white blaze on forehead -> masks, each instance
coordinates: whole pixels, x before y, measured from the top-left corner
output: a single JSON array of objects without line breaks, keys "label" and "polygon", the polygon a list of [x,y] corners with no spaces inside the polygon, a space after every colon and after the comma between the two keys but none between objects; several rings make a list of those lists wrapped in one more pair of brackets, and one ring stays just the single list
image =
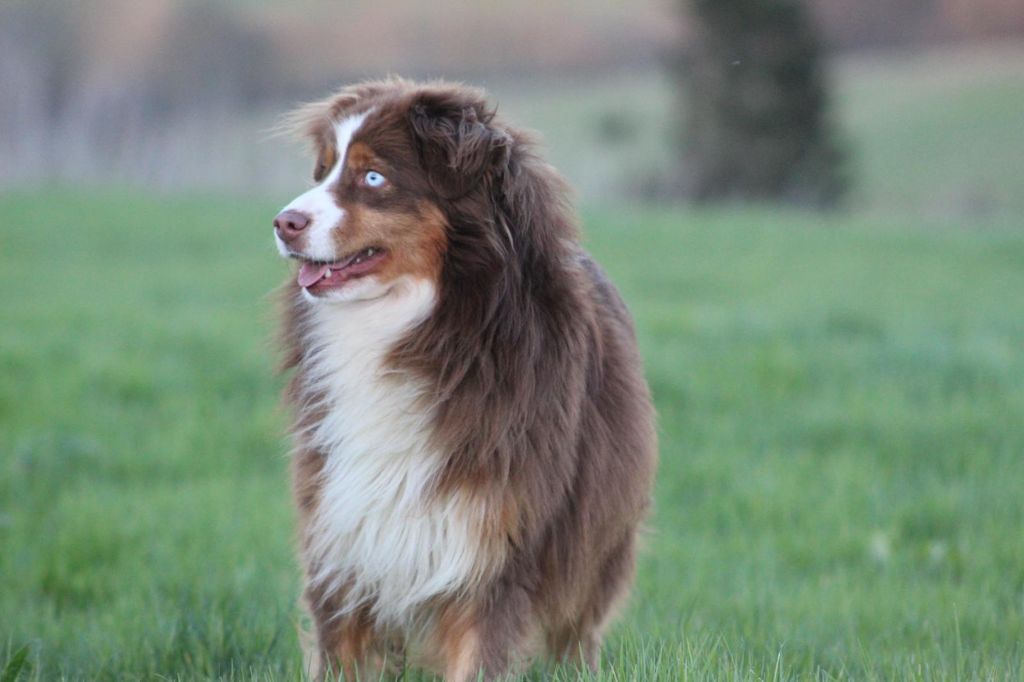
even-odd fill
[{"label": "white blaze on forehead", "polygon": [[339,227],[345,215],[345,211],[338,205],[336,198],[331,190],[338,182],[344,169],[349,145],[353,137],[370,112],[368,111],[336,122],[334,127],[336,140],[337,160],[334,166],[321,183],[293,200],[282,211],[293,210],[301,212],[310,217],[311,222],[307,229],[307,242],[302,254],[310,259],[328,261],[335,260],[339,255],[335,251],[331,236],[332,231]]}]

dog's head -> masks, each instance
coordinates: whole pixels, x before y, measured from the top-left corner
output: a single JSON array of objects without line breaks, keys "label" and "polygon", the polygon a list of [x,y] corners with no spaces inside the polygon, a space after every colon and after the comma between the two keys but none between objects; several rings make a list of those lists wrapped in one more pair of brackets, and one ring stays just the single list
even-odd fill
[{"label": "dog's head", "polygon": [[312,142],[317,156],[313,177],[314,187],[291,201],[274,220],[275,241],[282,255],[300,261],[297,280],[307,298],[318,301],[356,301],[383,297],[402,277],[439,281],[450,236],[452,212],[455,206],[479,204],[478,195],[487,193],[509,158],[511,136],[495,124],[494,116],[480,91],[447,84],[416,85],[399,79],[353,86],[324,101],[308,105],[293,115],[293,121]]}]

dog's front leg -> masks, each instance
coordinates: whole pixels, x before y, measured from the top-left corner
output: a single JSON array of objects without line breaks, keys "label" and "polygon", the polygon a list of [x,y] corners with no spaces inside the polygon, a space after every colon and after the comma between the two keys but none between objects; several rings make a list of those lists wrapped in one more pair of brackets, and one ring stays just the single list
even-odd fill
[{"label": "dog's front leg", "polygon": [[528,657],[533,626],[536,620],[533,606],[525,590],[510,581],[500,581],[474,605],[464,604],[446,609],[437,622],[436,637],[437,649],[441,657],[440,667],[447,682],[469,682],[505,679]]},{"label": "dog's front leg", "polygon": [[478,622],[478,614],[470,609],[460,608],[452,608],[443,613],[438,620],[436,636],[437,651],[440,657],[440,667],[443,672],[446,682],[468,682],[476,680],[481,677],[483,660]]},{"label": "dog's front leg", "polygon": [[383,667],[383,659],[380,652],[380,645],[368,614],[362,611],[341,618],[333,617],[330,609],[311,609],[315,628],[315,640],[307,650],[306,667],[311,680],[339,680],[376,679]]}]

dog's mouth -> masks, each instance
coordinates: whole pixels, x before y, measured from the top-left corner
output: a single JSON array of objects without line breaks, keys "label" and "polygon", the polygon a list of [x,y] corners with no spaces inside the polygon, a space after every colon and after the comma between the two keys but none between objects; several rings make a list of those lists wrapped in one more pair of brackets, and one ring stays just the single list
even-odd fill
[{"label": "dog's mouth", "polygon": [[344,286],[348,281],[367,275],[377,268],[387,255],[386,250],[379,247],[367,247],[336,261],[329,262],[306,259],[296,254],[295,257],[302,261],[297,276],[297,283],[311,293],[321,293]]}]

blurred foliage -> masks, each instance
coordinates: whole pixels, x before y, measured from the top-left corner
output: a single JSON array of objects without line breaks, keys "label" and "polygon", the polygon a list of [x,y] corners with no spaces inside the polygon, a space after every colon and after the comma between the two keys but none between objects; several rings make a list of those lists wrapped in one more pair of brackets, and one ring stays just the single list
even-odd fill
[{"label": "blurred foliage", "polygon": [[214,107],[235,109],[252,107],[278,98],[283,77],[278,71],[277,53],[266,32],[239,20],[236,15],[215,4],[205,3],[190,3],[181,7],[172,15],[152,53],[152,67],[145,79],[145,104],[147,111],[172,116],[179,107],[204,110]]},{"label": "blurred foliage", "polygon": [[681,50],[673,68],[680,90],[684,92],[682,192],[699,201],[720,200],[776,200],[828,208],[837,204],[846,190],[849,181],[843,169],[843,158],[833,125],[828,118],[828,81],[819,42],[802,0],[684,0],[685,7],[691,12],[695,26],[693,38]]},{"label": "blurred foliage", "polygon": [[[228,137],[244,113],[280,100],[284,93],[272,42],[258,29],[240,20],[238,14],[220,5],[197,3],[176,4],[158,11],[143,4],[133,12],[109,15],[102,6],[42,0],[32,3],[16,2],[0,5],[0,130],[0,182],[31,182],[59,180],[118,182],[127,179],[155,187],[191,174],[197,185],[207,182],[210,174],[193,164],[186,172],[180,159],[223,157]],[[119,30],[125,35],[108,35]]]},{"label": "blurred foliage", "polygon": [[[89,0],[5,0],[0,7],[0,188],[55,182],[130,185],[151,188],[289,192],[309,169],[300,146],[266,138],[276,119],[298,101],[318,97],[343,82],[395,72],[413,76],[460,78],[488,87],[501,107],[523,124],[541,130],[559,166],[585,197],[615,199],[678,196],[677,162],[669,141],[678,137],[681,121],[671,111],[688,100],[682,86],[659,77],[659,57],[667,48],[696,41],[693,22],[657,0],[607,2],[524,0],[516,5],[439,0],[434,3],[308,0],[285,4],[268,0]],[[1015,0],[864,0],[854,11],[842,0],[808,0],[830,45],[864,45],[869,33],[885,44],[988,35],[1022,26],[1024,5]],[[961,182],[953,165],[948,180],[956,203],[985,211],[1002,201],[1004,179],[993,170]],[[849,175],[870,184],[859,160],[868,141],[851,129]],[[936,60],[936,70],[956,67],[958,56]],[[814,163],[801,172],[816,178]],[[1019,50],[1004,57],[1021,63]]]}]

